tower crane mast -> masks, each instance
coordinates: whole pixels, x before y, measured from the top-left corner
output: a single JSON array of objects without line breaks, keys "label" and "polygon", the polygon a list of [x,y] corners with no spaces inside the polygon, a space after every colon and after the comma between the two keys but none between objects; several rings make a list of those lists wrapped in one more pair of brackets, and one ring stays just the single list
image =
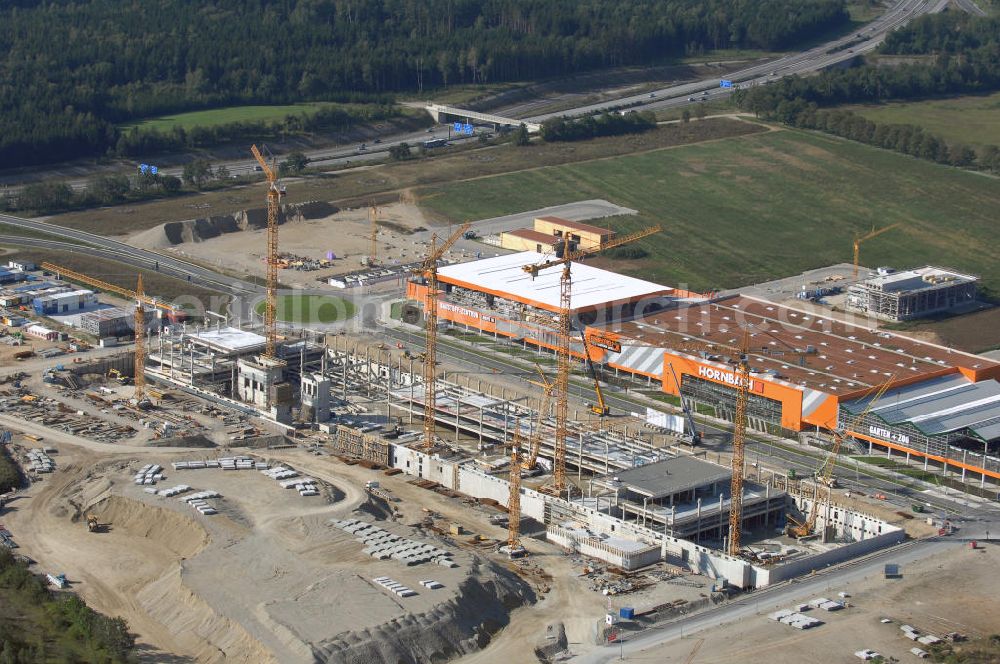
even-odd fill
[{"label": "tower crane mast", "polygon": [[144,294],[142,277],[141,272],[137,278],[137,282],[135,294],[135,302],[136,306],[134,316],[135,327],[134,332],[135,345],[134,354],[134,399],[138,405],[145,396],[145,341],[146,331]]},{"label": "tower crane mast", "polygon": [[433,235],[428,253],[415,272],[427,276],[427,290],[425,312],[425,351],[423,371],[424,389],[424,449],[428,450],[434,447],[435,439],[436,383],[437,308],[438,292],[437,263],[447,250],[471,227],[471,223],[465,223],[456,230],[438,247],[437,242],[437,234]]},{"label": "tower crane mast", "polygon": [[631,234],[615,238],[598,247],[592,247],[575,251],[569,250],[569,238],[564,235],[562,256],[536,264],[523,266],[522,269],[534,278],[543,270],[562,265],[557,327],[557,372],[554,391],[556,428],[555,433],[553,463],[553,489],[558,495],[567,490],[566,475],[566,461],[568,422],[568,396],[570,366],[571,304],[572,281],[571,270],[572,262],[601,251],[633,242],[659,232],[660,226],[653,226]]},{"label": "tower crane mast", "polygon": [[264,323],[266,340],[265,357],[278,360],[276,346],[277,339],[276,316],[278,273],[278,219],[280,199],[284,192],[279,186],[276,172],[273,166],[273,157],[270,164],[256,146],[252,145],[251,151],[261,168],[268,182],[267,201],[267,237],[266,260],[266,293]]}]

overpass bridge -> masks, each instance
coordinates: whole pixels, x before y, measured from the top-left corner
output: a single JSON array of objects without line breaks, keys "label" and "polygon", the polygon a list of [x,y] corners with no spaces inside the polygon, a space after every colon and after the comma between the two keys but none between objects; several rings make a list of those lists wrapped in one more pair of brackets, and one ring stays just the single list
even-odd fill
[{"label": "overpass bridge", "polygon": [[428,104],[426,109],[438,123],[450,123],[456,121],[461,121],[471,124],[490,124],[498,131],[505,127],[514,128],[523,123],[529,132],[536,133],[541,130],[541,124],[532,122],[464,109],[438,104]]}]

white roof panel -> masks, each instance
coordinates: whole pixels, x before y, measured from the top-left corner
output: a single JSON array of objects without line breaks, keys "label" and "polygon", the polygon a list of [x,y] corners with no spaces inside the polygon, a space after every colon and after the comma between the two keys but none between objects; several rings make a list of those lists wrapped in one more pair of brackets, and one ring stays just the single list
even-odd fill
[{"label": "white roof panel", "polygon": [[[514,299],[531,302],[555,312],[559,307],[561,266],[552,267],[540,272],[536,278],[523,271],[522,267],[543,262],[553,257],[535,252],[520,252],[475,261],[445,266],[438,269],[438,279],[445,283],[456,283],[510,296]],[[669,295],[672,288],[590,266],[585,263],[573,263],[572,270],[571,308],[576,309],[598,306],[606,303]]]},{"label": "white roof panel", "polygon": [[188,334],[188,336],[206,343],[234,351],[241,351],[266,344],[266,338],[261,335],[231,327],[226,327],[219,329],[212,329]]}]

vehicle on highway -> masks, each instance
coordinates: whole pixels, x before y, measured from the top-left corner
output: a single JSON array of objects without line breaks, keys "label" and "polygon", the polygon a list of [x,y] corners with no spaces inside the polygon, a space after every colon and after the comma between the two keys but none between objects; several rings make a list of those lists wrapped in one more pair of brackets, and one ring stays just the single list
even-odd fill
[{"label": "vehicle on highway", "polygon": [[707,96],[709,94],[708,91],[703,91],[702,94],[702,96]]},{"label": "vehicle on highway", "polygon": [[380,138],[376,138],[373,142],[375,144],[381,144],[382,140]]},{"label": "vehicle on highway", "polygon": [[695,101],[695,98],[693,97],[688,97],[688,99],[687,100],[691,102]]},{"label": "vehicle on highway", "polygon": [[432,128],[428,128],[427,130],[426,128],[426,133],[433,133],[434,129]]},{"label": "vehicle on highway", "polygon": [[359,151],[363,151],[367,150],[367,146],[365,143],[361,143],[358,149]]},{"label": "vehicle on highway", "polygon": [[656,96],[655,92],[652,92],[648,94],[650,98],[654,98]]},{"label": "vehicle on highway", "polygon": [[255,165],[254,167],[254,171],[259,172],[260,172],[263,170],[261,166],[259,165]]}]

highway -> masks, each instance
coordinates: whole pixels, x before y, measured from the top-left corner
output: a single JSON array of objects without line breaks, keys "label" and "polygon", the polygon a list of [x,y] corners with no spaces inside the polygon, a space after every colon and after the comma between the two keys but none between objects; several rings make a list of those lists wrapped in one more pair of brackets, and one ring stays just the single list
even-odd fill
[{"label": "highway", "polygon": [[[882,41],[886,33],[923,14],[941,12],[950,0],[898,0],[887,12],[860,30],[800,53],[791,54],[762,64],[755,65],[728,75],[735,85],[743,86],[764,84],[785,76],[806,74],[824,69],[875,49]],[[731,88],[720,88],[720,79],[705,79],[667,87],[650,92],[519,119],[540,122],[554,116],[583,116],[626,105],[635,105],[636,110],[659,110],[697,104],[703,101],[723,98],[733,93]],[[443,125],[434,130],[382,136],[379,144],[369,144],[363,152],[358,145],[333,147],[305,152],[312,164],[330,167],[385,159],[390,147],[406,142],[413,146],[431,138],[441,138],[450,136],[449,128]],[[258,165],[248,154],[246,159],[232,160],[215,164],[225,166],[232,175],[252,174]],[[8,184],[8,191],[15,191],[24,176],[0,176],[0,182]],[[972,0],[956,0],[961,9],[978,14],[983,13]],[[181,177],[183,168],[161,168],[161,174]],[[88,179],[68,180],[73,188],[85,188]],[[453,136],[451,142],[473,140],[477,137]],[[493,109],[492,113],[504,115],[503,109]]]},{"label": "highway", "polygon": [[591,105],[581,106],[571,110],[532,116],[527,120],[542,122],[551,117],[564,115],[577,116],[597,113],[616,107],[638,104],[637,110],[659,110],[697,104],[705,100],[713,100],[730,96],[736,85],[743,87],[766,84],[785,76],[800,75],[818,71],[872,51],[882,42],[886,34],[919,15],[940,12],[948,6],[950,0],[901,0],[881,16],[858,31],[800,53],[789,55],[728,74],[726,79],[733,82],[734,88],[721,88],[719,78],[705,79]]}]

